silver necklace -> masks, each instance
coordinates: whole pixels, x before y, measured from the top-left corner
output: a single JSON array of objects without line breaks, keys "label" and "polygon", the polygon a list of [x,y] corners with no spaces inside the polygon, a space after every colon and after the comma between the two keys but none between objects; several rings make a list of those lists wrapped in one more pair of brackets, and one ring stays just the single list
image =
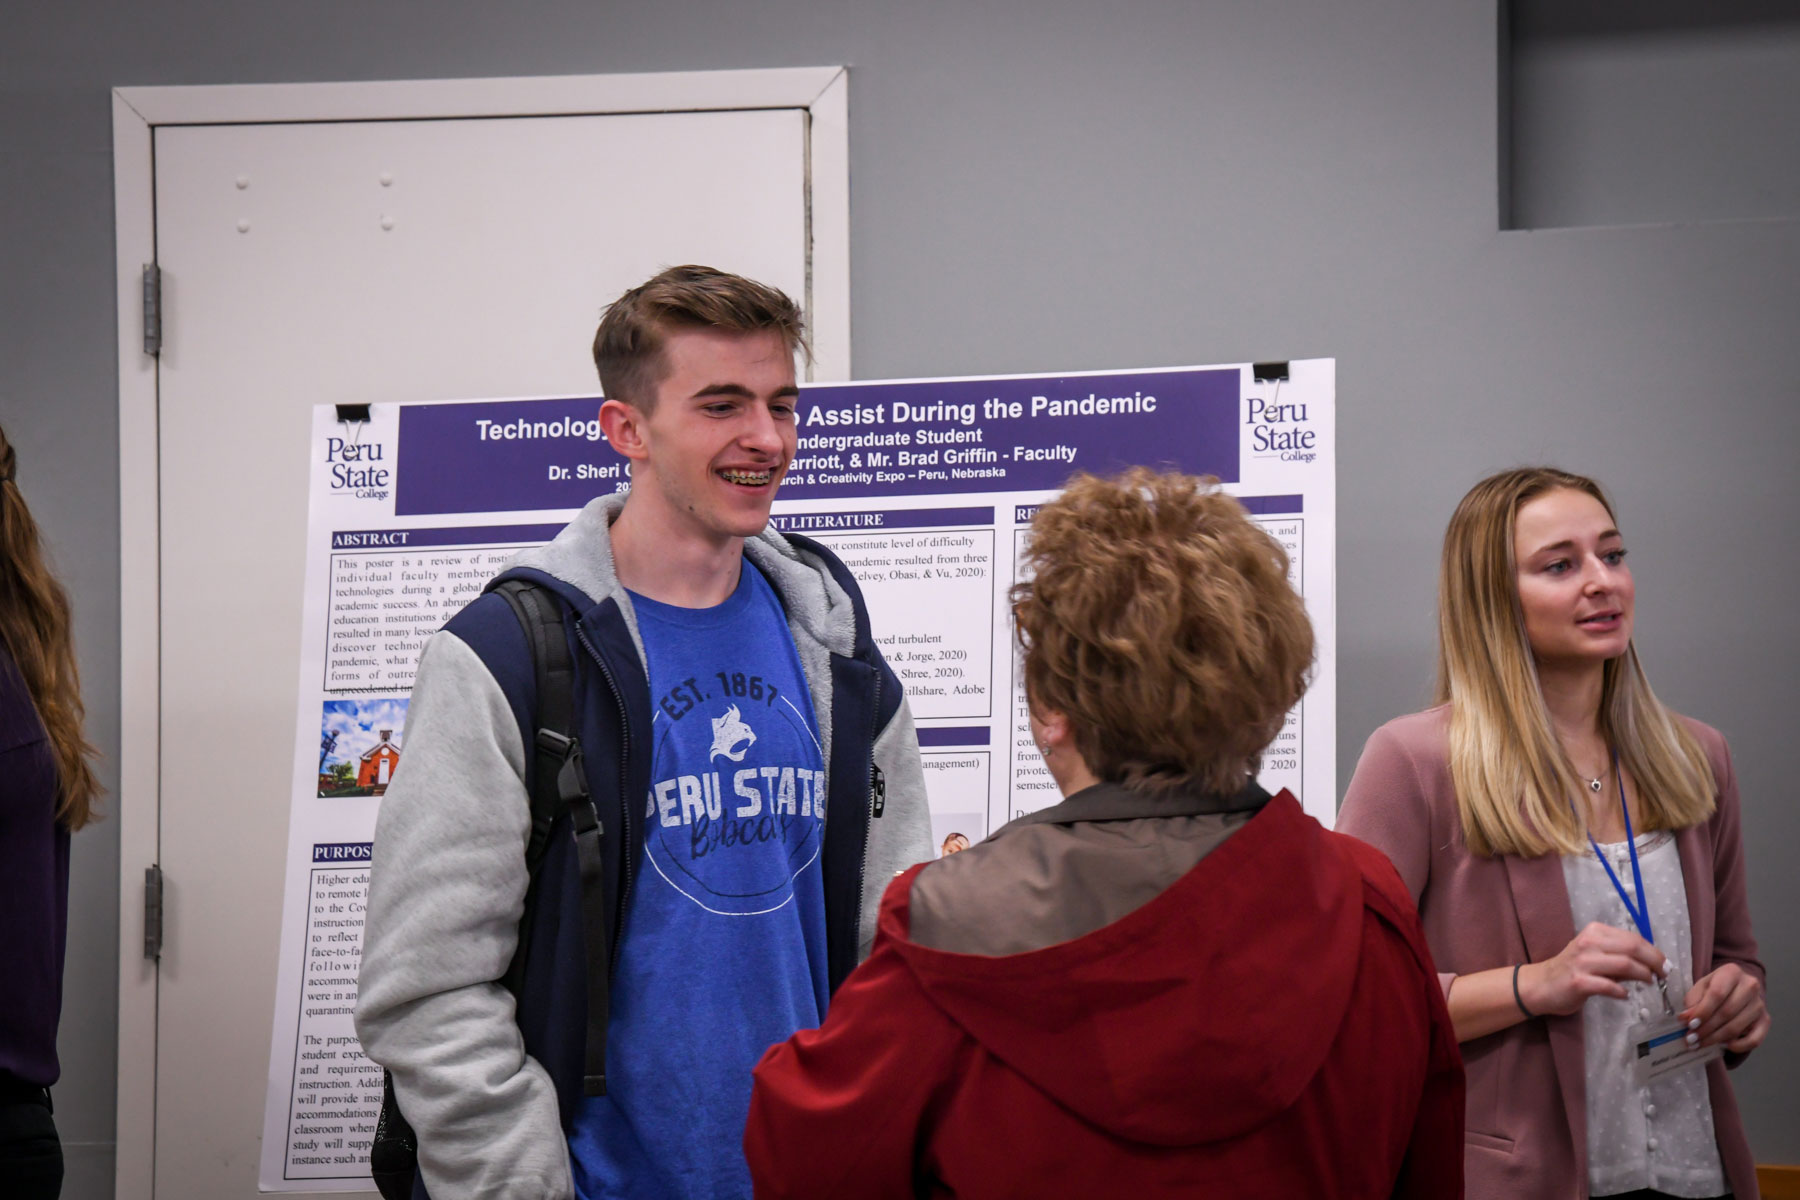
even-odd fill
[{"label": "silver necklace", "polygon": [[1587,783],[1591,791],[1597,794],[1602,791],[1603,786],[1604,776],[1599,776],[1588,779]]}]

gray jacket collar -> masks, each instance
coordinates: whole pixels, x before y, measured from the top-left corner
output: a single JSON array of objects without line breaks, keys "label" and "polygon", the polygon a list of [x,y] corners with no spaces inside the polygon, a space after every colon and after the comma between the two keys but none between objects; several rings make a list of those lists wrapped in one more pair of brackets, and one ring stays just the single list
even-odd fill
[{"label": "gray jacket collar", "polygon": [[1196,790],[1153,792],[1135,790],[1117,783],[1099,783],[1070,796],[1060,804],[1019,817],[990,836],[998,837],[1020,826],[1047,823],[1066,824],[1080,822],[1161,818],[1251,812],[1259,811],[1272,797],[1257,783],[1250,779],[1243,790],[1233,795],[1222,795]]},{"label": "gray jacket collar", "polygon": [[[764,574],[785,605],[790,623],[799,627],[833,654],[849,656],[855,649],[856,622],[853,601],[822,561],[796,547],[771,527],[745,542],[745,556]],[[579,589],[596,605],[615,598],[641,655],[642,645],[628,591],[618,581],[610,540],[610,526],[625,506],[627,494],[612,494],[591,500],[557,537],[544,546],[523,551],[508,565],[537,569]]]}]

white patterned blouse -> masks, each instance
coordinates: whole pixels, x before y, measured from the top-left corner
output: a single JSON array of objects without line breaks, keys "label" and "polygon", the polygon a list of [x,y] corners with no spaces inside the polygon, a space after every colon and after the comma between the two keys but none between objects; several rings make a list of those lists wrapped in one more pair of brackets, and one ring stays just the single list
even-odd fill
[{"label": "white patterned blouse", "polygon": [[[1728,1192],[1716,1143],[1706,1073],[1701,1068],[1673,1072],[1639,1086],[1628,1065],[1629,1030],[1636,1022],[1664,1012],[1662,994],[1656,985],[1627,982],[1628,1000],[1592,996],[1583,1008],[1589,1191],[1595,1198],[1646,1188],[1681,1197],[1718,1197]],[[1682,868],[1673,834],[1661,831],[1637,836],[1638,858],[1656,944],[1672,961],[1681,989],[1693,984],[1691,930]],[[1637,928],[1605,870],[1591,851],[1564,857],[1562,864],[1576,930],[1596,921],[1628,930]],[[1636,904],[1629,846],[1623,841],[1599,846]],[[1672,983],[1670,997],[1679,1009],[1682,997]]]}]

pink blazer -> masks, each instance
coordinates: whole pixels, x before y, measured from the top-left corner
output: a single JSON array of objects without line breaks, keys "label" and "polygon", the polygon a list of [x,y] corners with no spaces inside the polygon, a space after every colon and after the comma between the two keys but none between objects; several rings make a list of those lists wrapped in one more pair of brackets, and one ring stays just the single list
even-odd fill
[{"label": "pink blazer", "polygon": [[[1418,904],[1424,930],[1446,991],[1455,975],[1554,957],[1576,933],[1559,856],[1485,858],[1472,854],[1464,840],[1448,763],[1448,706],[1391,720],[1370,737],[1339,814],[1336,829],[1374,844],[1390,857]],[[1466,1067],[1465,1194],[1471,1200],[1587,1198],[1584,1038],[1580,1012],[1531,1020],[1461,1045]],[[1707,822],[1676,833],[1691,921],[1693,961],[1697,978],[1730,961],[1764,978],[1751,928],[1740,834],[1738,789],[1724,737],[1709,726],[1688,721],[1707,753],[1719,788],[1716,811]],[[1724,1061],[1707,1066],[1716,1139],[1729,1186],[1738,1200],[1759,1196],[1753,1162]]]}]

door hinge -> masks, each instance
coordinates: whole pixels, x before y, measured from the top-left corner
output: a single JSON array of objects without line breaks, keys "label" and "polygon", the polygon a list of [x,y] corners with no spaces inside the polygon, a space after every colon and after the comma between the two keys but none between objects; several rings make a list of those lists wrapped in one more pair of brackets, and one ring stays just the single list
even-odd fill
[{"label": "door hinge", "polygon": [[159,959],[163,943],[164,885],[163,875],[160,865],[153,865],[145,869],[144,898],[144,957],[154,960]]},{"label": "door hinge", "polygon": [[143,267],[142,276],[143,341],[144,354],[151,356],[159,356],[162,339],[162,317],[160,267],[151,262]]}]

